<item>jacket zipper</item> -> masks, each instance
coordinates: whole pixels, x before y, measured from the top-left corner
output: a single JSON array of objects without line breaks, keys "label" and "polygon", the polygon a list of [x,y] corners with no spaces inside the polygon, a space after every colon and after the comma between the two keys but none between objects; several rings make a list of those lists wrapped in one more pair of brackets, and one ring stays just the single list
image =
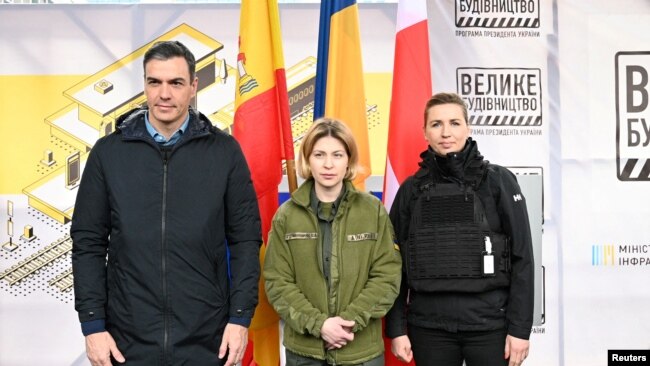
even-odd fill
[{"label": "jacket zipper", "polygon": [[169,345],[169,337],[170,329],[169,312],[170,308],[168,299],[167,280],[166,261],[167,257],[166,228],[167,192],[168,174],[168,162],[172,153],[182,145],[192,140],[202,137],[204,135],[195,135],[185,140],[182,140],[173,145],[171,149],[162,149],[161,151],[163,155],[163,180],[161,230],[162,231],[161,252],[162,287],[163,303],[163,324],[164,328],[163,341],[163,364],[167,364]]},{"label": "jacket zipper", "polygon": [[163,149],[163,183],[161,228],[162,232],[161,251],[162,290],[163,300],[163,321],[164,325],[163,346],[163,358],[166,359],[168,354],[169,332],[168,308],[166,268],[166,222],[167,186],[168,164],[168,151]]},{"label": "jacket zipper", "polygon": [[[337,254],[338,258],[337,269],[339,278],[337,286],[337,290],[338,296],[334,299],[335,303],[334,306],[335,312],[338,312],[339,308],[340,291],[341,275],[340,270],[341,266],[342,250],[341,243],[339,239],[339,235],[335,235],[334,225],[337,220],[338,215],[341,211],[341,207],[338,208],[337,214],[332,221],[330,229],[332,233],[330,234],[332,243],[332,247],[334,240],[339,241],[337,248]],[[337,366],[337,359],[338,352],[335,348],[329,352],[331,352],[332,366]],[[330,263],[330,279],[331,277],[331,261]]]},{"label": "jacket zipper", "polygon": [[[343,257],[343,246],[346,242],[345,237],[345,233],[343,233],[343,239],[341,239],[341,234],[344,230],[338,228],[341,224],[341,214],[344,210],[343,209],[346,204],[342,202],[337,209],[336,214],[330,225],[332,246],[335,239],[338,242],[337,249],[338,262],[337,267],[339,279],[337,285],[337,291],[338,295],[335,299],[334,309],[338,313],[341,290],[340,291],[341,277],[340,269],[342,265],[341,261]],[[337,366],[338,350],[334,349],[330,351],[332,363],[331,366]],[[328,285],[328,297],[329,297],[331,289],[330,290]],[[330,263],[330,280],[331,278],[331,261]],[[336,230],[334,229],[336,224]]]},{"label": "jacket zipper", "polygon": [[161,257],[163,310],[163,365],[167,358],[169,346],[169,318],[168,313],[169,309],[168,298],[166,268],[166,217],[168,166],[169,155],[172,151],[177,149],[182,145],[192,140],[200,138],[210,133],[206,132],[190,136],[188,139],[182,140],[175,144],[171,150],[161,149],[153,139],[144,138],[139,136],[124,136],[125,140],[143,141],[156,148],[162,153],[163,163],[163,181],[162,204],[161,231],[162,229],[161,240]]},{"label": "jacket zipper", "polygon": [[[322,233],[320,230],[319,220],[316,214],[313,213],[311,209],[307,206],[302,206],[307,212],[308,215],[311,219],[318,233],[318,239],[322,244]],[[329,280],[326,278],[324,278],[324,274],[323,259],[321,255],[321,260],[318,261],[321,272],[325,281],[326,288],[327,294],[327,298],[329,299],[330,292]],[[323,252],[323,245],[321,244],[319,249],[318,249],[321,254]],[[328,350],[325,350],[324,353],[325,358],[327,359]],[[329,300],[327,299],[328,314],[329,318]]]}]

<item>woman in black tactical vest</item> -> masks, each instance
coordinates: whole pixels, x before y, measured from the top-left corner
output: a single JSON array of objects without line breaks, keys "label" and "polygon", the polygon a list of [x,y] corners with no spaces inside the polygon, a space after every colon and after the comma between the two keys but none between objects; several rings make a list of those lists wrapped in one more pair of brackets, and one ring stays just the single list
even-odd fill
[{"label": "woman in black tactical vest", "polygon": [[525,201],[514,175],[503,167],[488,163],[478,151],[477,143],[471,138],[466,105],[456,93],[438,93],[427,102],[424,117],[424,135],[430,147],[421,154],[420,169],[401,185],[390,212],[403,259],[403,277],[399,296],[386,317],[386,334],[392,341],[392,351],[398,359],[408,363],[414,356],[417,365],[460,366],[464,360],[467,366],[484,365],[520,365],[527,356],[533,316],[533,287],[534,271],[531,236]]}]

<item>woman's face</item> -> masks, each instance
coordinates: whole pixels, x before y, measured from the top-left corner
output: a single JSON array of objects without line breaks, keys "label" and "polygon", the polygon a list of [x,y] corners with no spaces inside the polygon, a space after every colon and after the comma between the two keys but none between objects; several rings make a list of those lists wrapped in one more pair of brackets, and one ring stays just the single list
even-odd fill
[{"label": "woman's face", "polygon": [[461,106],[454,104],[440,104],[432,107],[428,110],[426,124],[424,128],[424,135],[429,145],[438,155],[445,156],[449,153],[458,152],[462,150],[470,133],[469,126],[465,120]]},{"label": "woman's face", "polygon": [[309,164],[316,186],[317,191],[323,189],[329,191],[334,191],[338,193],[342,187],[344,176],[345,178],[349,158],[344,145],[336,138],[329,136],[325,136],[317,140],[309,157]]}]

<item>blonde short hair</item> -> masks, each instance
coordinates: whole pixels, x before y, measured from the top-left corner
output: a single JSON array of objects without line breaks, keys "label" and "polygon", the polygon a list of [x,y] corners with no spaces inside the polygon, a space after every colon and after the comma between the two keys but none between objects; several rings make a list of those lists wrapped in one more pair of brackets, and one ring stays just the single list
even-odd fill
[{"label": "blonde short hair", "polygon": [[463,99],[458,94],[454,93],[446,93],[442,92],[434,95],[427,101],[424,111],[424,127],[426,127],[428,114],[430,109],[438,105],[449,104],[455,104],[459,106],[462,110],[463,116],[467,125],[469,125],[469,120],[467,106]]},{"label": "blonde short hair", "polygon": [[333,118],[323,117],[316,120],[304,135],[300,148],[297,165],[298,174],[305,179],[311,179],[313,176],[309,164],[309,158],[317,141],[324,137],[329,136],[339,140],[345,148],[348,158],[348,168],[344,177],[345,180],[353,180],[356,176],[358,168],[358,160],[359,158],[357,145],[351,130],[342,122]]}]

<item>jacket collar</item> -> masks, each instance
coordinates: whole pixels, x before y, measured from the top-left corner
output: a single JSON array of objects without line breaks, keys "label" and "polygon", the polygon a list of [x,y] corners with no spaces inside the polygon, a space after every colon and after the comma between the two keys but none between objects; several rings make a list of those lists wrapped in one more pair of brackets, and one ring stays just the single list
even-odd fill
[{"label": "jacket collar", "polygon": [[[310,179],[304,181],[298,189],[292,193],[291,198],[292,201],[299,205],[309,209],[310,205],[310,198],[311,192],[314,186],[314,180],[310,178]],[[348,180],[344,180],[344,182],[346,193],[341,201],[352,201],[356,195],[360,194],[354,187],[352,183]]]},{"label": "jacket collar", "polygon": [[430,175],[439,176],[445,179],[454,181],[476,187],[480,184],[484,176],[485,169],[488,163],[480,153],[476,141],[469,137],[462,151],[455,153],[451,153],[444,157],[436,154],[430,147],[420,154],[422,160],[419,164],[421,168],[415,173],[416,178],[423,179]]},{"label": "jacket collar", "polygon": [[[117,127],[116,132],[121,133],[126,139],[146,139],[150,136],[145,125],[145,116],[148,111],[148,107],[141,107],[127,112],[119,117],[116,122]],[[183,135],[183,139],[210,133],[215,128],[206,116],[190,107],[189,112],[190,116],[188,126],[186,131]]]}]

